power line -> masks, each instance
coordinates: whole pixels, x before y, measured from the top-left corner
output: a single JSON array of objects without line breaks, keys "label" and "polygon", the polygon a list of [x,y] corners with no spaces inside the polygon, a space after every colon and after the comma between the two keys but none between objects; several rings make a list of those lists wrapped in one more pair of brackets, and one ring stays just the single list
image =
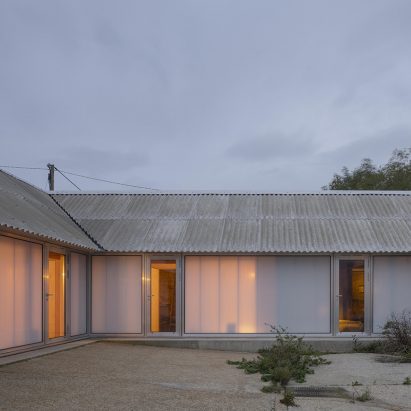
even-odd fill
[{"label": "power line", "polygon": [[63,172],[56,167],[54,167],[56,171],[57,171],[66,179],[74,186],[80,191],[82,190],[73,182],[66,176],[63,173]]},{"label": "power line", "polygon": [[109,183],[114,184],[131,187],[142,189],[157,191],[161,191],[160,189],[148,187],[134,185],[112,181],[109,180],[92,177],[87,176],[74,173],[61,170],[63,172],[67,174],[76,176],[88,179],[105,182]]},{"label": "power line", "polygon": [[4,168],[21,169],[38,170],[48,170],[48,168],[38,167],[32,167],[16,166],[4,165],[0,165],[0,168]]},{"label": "power line", "polygon": [[[92,180],[104,182],[123,186],[130,187],[147,190],[157,191],[161,191],[160,189],[149,187],[135,185],[123,183],[118,182],[94,177],[87,176],[58,169],[56,166],[56,170],[65,178],[79,190],[82,190],[64,174],[74,175],[75,176]],[[0,165],[0,168],[22,169],[33,170],[48,170],[48,168],[38,167],[13,166],[7,165]]]}]

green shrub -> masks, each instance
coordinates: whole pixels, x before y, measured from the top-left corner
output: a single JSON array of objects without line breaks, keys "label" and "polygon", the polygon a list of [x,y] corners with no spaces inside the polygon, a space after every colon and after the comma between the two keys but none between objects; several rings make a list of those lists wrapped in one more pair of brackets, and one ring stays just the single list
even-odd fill
[{"label": "green shrub", "polygon": [[383,353],[384,351],[384,346],[383,342],[385,342],[381,339],[377,340],[366,343],[360,342],[357,336],[353,336],[353,350],[354,352],[365,353]]},{"label": "green shrub", "polygon": [[372,399],[370,391],[371,390],[367,387],[365,391],[361,394],[356,396],[356,398],[355,398],[357,401],[364,402],[368,401]]},{"label": "green shrub", "polygon": [[397,358],[399,362],[411,362],[411,311],[406,311],[406,310],[401,313],[392,313],[389,319],[385,324],[382,329],[383,338],[369,343],[361,343],[355,335],[353,338],[353,351],[359,352],[390,354],[398,357],[392,359],[396,361]]},{"label": "green shrub", "polygon": [[400,354],[407,354],[411,353],[411,311],[406,311],[406,310],[401,313],[392,313],[390,319],[386,323],[383,328],[383,334],[385,338],[384,343],[385,352]]},{"label": "green shrub", "polygon": [[295,396],[293,392],[285,389],[283,397],[280,401],[282,404],[286,405],[287,409],[291,406],[292,407],[298,407],[298,406],[295,401]]},{"label": "green shrub", "polygon": [[[313,367],[323,364],[329,364],[330,362],[321,357],[311,346],[303,342],[303,338],[288,334],[284,328],[280,327],[271,327],[271,331],[276,334],[276,340],[272,347],[268,349],[259,350],[259,354],[256,359],[248,360],[244,358],[240,361],[226,361],[230,364],[235,365],[249,374],[256,373],[262,373],[261,379],[266,382],[271,382],[273,387],[283,386],[284,387],[292,380],[300,383],[305,381],[305,375],[314,373]],[[266,386],[262,390],[266,392],[270,389]]]}]

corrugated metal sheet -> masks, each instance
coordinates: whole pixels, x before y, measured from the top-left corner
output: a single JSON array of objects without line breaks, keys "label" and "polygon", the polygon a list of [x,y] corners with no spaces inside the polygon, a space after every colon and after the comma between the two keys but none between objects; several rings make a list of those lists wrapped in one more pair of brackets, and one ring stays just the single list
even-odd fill
[{"label": "corrugated metal sheet", "polygon": [[40,236],[68,244],[95,250],[99,249],[93,242],[71,219],[55,202],[48,194],[0,170],[0,226]]},{"label": "corrugated metal sheet", "polygon": [[94,238],[108,251],[161,252],[185,252],[264,253],[381,252],[411,253],[411,192],[395,193],[322,192],[314,194],[120,194],[54,194],[53,196],[70,215]]}]

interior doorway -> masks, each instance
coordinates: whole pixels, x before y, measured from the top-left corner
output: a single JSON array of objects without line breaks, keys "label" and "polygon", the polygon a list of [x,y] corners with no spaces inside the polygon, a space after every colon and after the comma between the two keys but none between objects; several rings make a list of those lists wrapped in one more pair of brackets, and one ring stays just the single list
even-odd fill
[{"label": "interior doorway", "polygon": [[177,331],[177,325],[176,321],[177,317],[177,264],[176,260],[151,260],[150,269],[150,288],[149,292],[150,310],[150,334],[162,333],[175,334]]},{"label": "interior doorway", "polygon": [[344,333],[348,332],[353,333],[363,333],[365,330],[365,294],[366,290],[365,271],[365,261],[362,259],[338,259],[338,280],[337,284],[338,290],[338,333]]},{"label": "interior doorway", "polygon": [[48,259],[48,275],[46,299],[47,303],[47,318],[48,330],[47,335],[48,339],[53,339],[65,336],[66,324],[66,312],[65,308],[66,304],[66,260],[65,255],[53,252],[50,252]]}]

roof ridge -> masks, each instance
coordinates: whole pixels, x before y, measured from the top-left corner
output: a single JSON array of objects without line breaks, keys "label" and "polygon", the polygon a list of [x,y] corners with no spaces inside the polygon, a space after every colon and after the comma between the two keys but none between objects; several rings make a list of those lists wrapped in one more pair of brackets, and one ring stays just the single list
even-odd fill
[{"label": "roof ridge", "polygon": [[44,192],[54,197],[63,196],[279,196],[277,197],[285,196],[311,196],[315,197],[340,196],[411,196],[411,190],[405,190],[401,191],[391,190],[380,191],[374,190],[329,190],[331,191],[317,192],[252,192],[227,192],[229,191],[223,192],[214,191],[206,192],[166,192],[153,193],[135,192],[89,192],[85,191],[79,192]]},{"label": "roof ridge", "polygon": [[88,233],[66,209],[51,195],[52,194],[47,193],[45,194],[48,194],[54,203],[72,220],[75,225],[79,227],[82,232],[95,244],[100,248],[100,252],[105,250],[103,246],[92,236]]}]

